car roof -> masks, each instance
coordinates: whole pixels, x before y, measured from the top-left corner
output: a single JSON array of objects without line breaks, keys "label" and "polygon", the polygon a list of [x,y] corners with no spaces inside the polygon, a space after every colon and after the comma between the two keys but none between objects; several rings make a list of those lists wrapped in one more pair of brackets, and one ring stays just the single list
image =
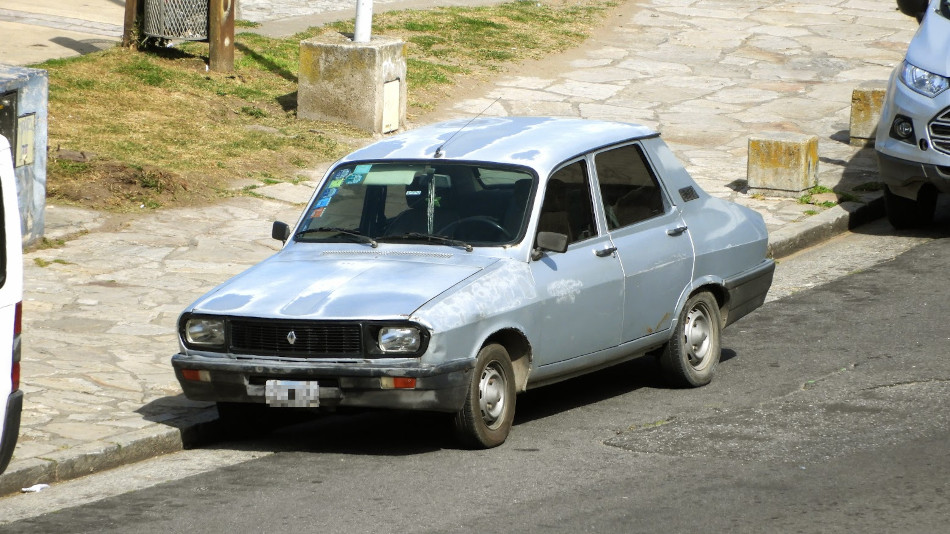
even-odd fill
[{"label": "car roof", "polygon": [[534,169],[541,175],[547,174],[563,161],[598,148],[624,141],[659,135],[653,130],[636,124],[569,118],[545,117],[483,117],[474,119],[458,119],[425,126],[392,136],[351,153],[341,161],[394,160],[429,160],[436,158],[446,162],[489,162],[527,166]]}]

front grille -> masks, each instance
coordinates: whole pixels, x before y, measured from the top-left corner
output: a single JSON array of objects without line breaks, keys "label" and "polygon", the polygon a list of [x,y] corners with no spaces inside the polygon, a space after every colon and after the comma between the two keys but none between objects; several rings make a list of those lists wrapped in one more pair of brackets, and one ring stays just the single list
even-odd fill
[{"label": "front grille", "polygon": [[361,327],[359,323],[336,323],[301,321],[231,319],[230,324],[230,352],[237,354],[251,354],[263,356],[282,356],[312,358],[339,356],[357,356],[363,354]]},{"label": "front grille", "polygon": [[928,125],[932,145],[934,149],[942,153],[950,155],[950,107],[939,113]]}]

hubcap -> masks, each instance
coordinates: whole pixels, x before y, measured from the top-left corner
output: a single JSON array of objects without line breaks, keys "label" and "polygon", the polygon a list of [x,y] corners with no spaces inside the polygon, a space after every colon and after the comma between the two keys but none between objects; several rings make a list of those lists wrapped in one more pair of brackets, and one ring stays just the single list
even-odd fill
[{"label": "hubcap", "polygon": [[687,314],[684,330],[685,344],[685,348],[690,365],[698,370],[703,368],[707,363],[710,350],[710,320],[707,311],[703,305],[698,305]]},{"label": "hubcap", "polygon": [[479,383],[479,406],[484,422],[490,427],[498,422],[503,413],[505,408],[506,382],[505,376],[499,370],[496,363],[491,362],[482,372]]}]

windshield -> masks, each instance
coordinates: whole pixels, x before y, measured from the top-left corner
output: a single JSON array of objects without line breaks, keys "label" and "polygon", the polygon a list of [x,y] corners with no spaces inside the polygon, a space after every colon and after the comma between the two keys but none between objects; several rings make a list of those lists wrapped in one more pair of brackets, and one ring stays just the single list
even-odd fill
[{"label": "windshield", "polygon": [[426,163],[372,163],[346,164],[334,169],[306,213],[295,239],[308,242],[381,241],[411,241],[425,243],[447,244],[445,238],[470,245],[495,246],[514,243],[520,240],[526,225],[526,210],[536,182],[532,174],[524,169],[461,164],[444,164],[434,161]]},{"label": "windshield", "polygon": [[938,12],[946,18],[950,19],[950,0],[941,0]]}]

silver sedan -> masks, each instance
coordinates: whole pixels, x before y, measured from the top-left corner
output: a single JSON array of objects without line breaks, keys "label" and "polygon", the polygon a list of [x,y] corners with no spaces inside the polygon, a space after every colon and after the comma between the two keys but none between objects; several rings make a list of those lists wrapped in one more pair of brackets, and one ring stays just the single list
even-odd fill
[{"label": "silver sedan", "polygon": [[771,284],[774,262],[766,257],[767,231],[759,213],[706,194],[692,179],[656,132],[632,124],[559,118],[527,117],[444,122],[390,137],[348,155],[329,169],[297,224],[274,223],[273,236],[286,243],[280,252],[209,292],[185,310],[179,321],[180,349],[171,362],[187,397],[217,402],[222,417],[243,417],[254,409],[362,407],[424,410],[454,413],[454,429],[464,445],[478,449],[503,444],[511,428],[517,393],[649,354],[657,355],[663,373],[676,386],[702,386],[711,380],[720,359],[720,330],[761,305]]}]

